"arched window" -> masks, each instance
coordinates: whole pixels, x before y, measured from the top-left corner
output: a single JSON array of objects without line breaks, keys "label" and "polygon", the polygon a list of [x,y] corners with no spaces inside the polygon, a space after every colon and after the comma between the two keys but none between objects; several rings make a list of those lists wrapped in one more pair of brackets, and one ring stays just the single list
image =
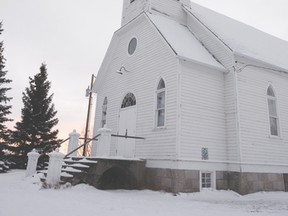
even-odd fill
[{"label": "arched window", "polygon": [[102,108],[102,117],[101,124],[102,128],[105,126],[106,122],[107,110],[107,106],[108,102],[107,97],[105,97]]},{"label": "arched window", "polygon": [[267,92],[267,97],[269,113],[270,129],[270,134],[274,136],[279,136],[279,119],[277,111],[277,100],[273,89],[272,86],[269,86]]},{"label": "arched window", "polygon": [[125,107],[135,106],[136,104],[136,99],[133,93],[128,93],[124,98],[121,105],[121,108],[127,108]]},{"label": "arched window", "polygon": [[165,124],[165,83],[163,79],[161,79],[158,84],[156,94],[157,99],[156,114],[156,126],[159,127],[163,127]]}]

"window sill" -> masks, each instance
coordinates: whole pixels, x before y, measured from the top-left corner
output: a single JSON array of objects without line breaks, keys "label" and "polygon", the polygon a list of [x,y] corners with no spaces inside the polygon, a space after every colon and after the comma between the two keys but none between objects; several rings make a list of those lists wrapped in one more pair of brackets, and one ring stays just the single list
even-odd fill
[{"label": "window sill", "polygon": [[281,136],[269,135],[269,137],[270,139],[283,140]]},{"label": "window sill", "polygon": [[168,128],[165,126],[161,127],[157,127],[152,130],[153,131],[155,132],[160,131],[166,130]]}]

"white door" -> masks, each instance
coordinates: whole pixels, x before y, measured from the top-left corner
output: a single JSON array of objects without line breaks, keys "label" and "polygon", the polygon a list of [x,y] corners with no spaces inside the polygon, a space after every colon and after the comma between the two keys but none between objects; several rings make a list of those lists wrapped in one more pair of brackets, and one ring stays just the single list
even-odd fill
[{"label": "white door", "polygon": [[[120,110],[119,121],[119,128],[118,133],[119,135],[136,136],[136,106],[131,106]],[[128,158],[136,157],[135,156],[135,139],[118,137],[117,150],[117,156],[122,156]]]}]

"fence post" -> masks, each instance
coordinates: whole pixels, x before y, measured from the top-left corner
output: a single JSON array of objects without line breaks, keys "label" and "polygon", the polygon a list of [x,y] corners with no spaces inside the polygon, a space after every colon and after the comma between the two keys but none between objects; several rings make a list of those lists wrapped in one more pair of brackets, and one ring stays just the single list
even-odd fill
[{"label": "fence post", "polygon": [[38,159],[40,155],[34,148],[32,151],[27,154],[28,158],[28,164],[27,162],[26,172],[25,176],[27,177],[32,175],[36,173],[37,166],[38,160]]},{"label": "fence post", "polygon": [[[68,153],[72,151],[78,147],[79,147],[79,140],[80,134],[75,131],[77,130],[72,130],[74,131],[70,133],[69,136],[70,137],[68,147]],[[77,156],[77,151],[76,151],[74,152],[69,156]]]},{"label": "fence post", "polygon": [[49,185],[56,185],[60,183],[61,171],[63,162],[64,154],[60,153],[58,147],[57,149],[49,154],[49,163],[46,182]]},{"label": "fence post", "polygon": [[111,138],[111,134],[112,130],[107,128],[105,124],[104,127],[105,128],[101,128],[97,131],[100,135],[98,139],[97,145],[97,149],[96,156],[110,156]]}]

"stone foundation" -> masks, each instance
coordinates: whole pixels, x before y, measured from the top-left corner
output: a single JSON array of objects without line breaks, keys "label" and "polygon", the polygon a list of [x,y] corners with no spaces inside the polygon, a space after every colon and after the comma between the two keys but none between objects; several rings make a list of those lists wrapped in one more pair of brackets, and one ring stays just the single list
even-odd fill
[{"label": "stone foundation", "polygon": [[176,193],[179,192],[198,192],[200,191],[200,187],[199,182],[200,184],[199,175],[199,171],[191,170],[178,170],[168,169],[150,168],[146,168],[146,178],[145,176],[146,188],[148,189],[160,191],[162,190],[164,191]]},{"label": "stone foundation", "polygon": [[[264,173],[241,173],[237,172],[217,171],[216,174],[216,190],[232,190],[242,195],[262,191],[288,191],[288,174]],[[174,193],[181,192],[200,192],[200,171],[194,170],[178,170],[168,169],[150,168],[146,168],[145,179],[146,184],[146,188],[159,191],[161,190]]]},{"label": "stone foundation", "polygon": [[[145,167],[147,161],[136,161],[98,158],[93,160],[97,161],[97,163],[89,164],[89,169],[84,172],[74,174],[72,181],[73,184],[81,183],[87,183],[101,189],[149,189],[159,191],[165,191],[174,193],[183,192],[189,193],[192,192],[199,192],[201,188],[200,181],[200,170],[178,170],[172,169],[150,168]],[[221,171],[216,171],[213,176],[214,176],[216,184],[215,186],[217,190],[232,190],[242,195],[262,191],[288,191],[288,174],[266,173],[245,173]]]},{"label": "stone foundation", "polygon": [[229,172],[228,175],[228,179],[229,189],[230,189],[237,192],[242,195],[262,191],[285,191],[285,185],[284,176],[283,174],[269,173],[245,173]]},{"label": "stone foundation", "polygon": [[[73,173],[74,177],[71,184],[86,183],[95,187],[99,189],[145,189],[145,167],[146,161],[140,160],[122,160],[112,159],[98,158],[96,159],[90,159],[98,163],[86,163],[90,168],[86,171],[81,173]],[[85,161],[80,163],[85,164]]]},{"label": "stone foundation", "polygon": [[227,190],[229,189],[228,182],[228,173],[225,171],[217,171],[216,174],[216,189],[219,190]]},{"label": "stone foundation", "polygon": [[284,174],[285,190],[287,193],[288,191],[288,173]]}]

